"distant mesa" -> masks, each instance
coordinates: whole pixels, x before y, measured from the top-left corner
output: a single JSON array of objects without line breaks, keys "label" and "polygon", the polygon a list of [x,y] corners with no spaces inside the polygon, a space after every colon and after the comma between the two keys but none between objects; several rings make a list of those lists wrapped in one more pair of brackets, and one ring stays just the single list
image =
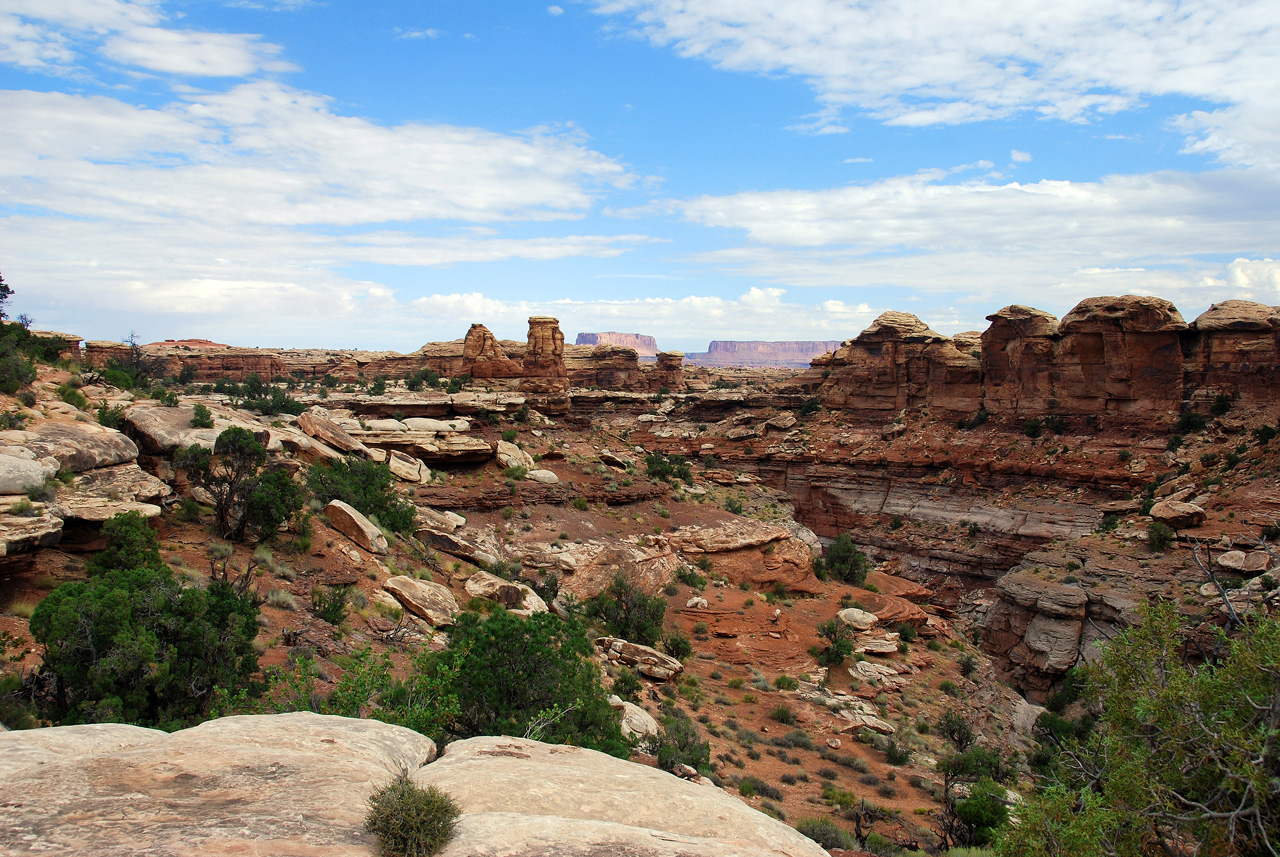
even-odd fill
[{"label": "distant mesa", "polygon": [[837,350],[842,344],[838,341],[711,341],[707,353],[686,353],[685,364],[706,367],[753,367],[808,368],[815,358]]},{"label": "distant mesa", "polygon": [[659,351],[655,338],[651,336],[634,333],[626,333],[609,331],[593,333],[579,333],[574,345],[583,346],[612,345],[634,349],[640,358],[656,358]]}]

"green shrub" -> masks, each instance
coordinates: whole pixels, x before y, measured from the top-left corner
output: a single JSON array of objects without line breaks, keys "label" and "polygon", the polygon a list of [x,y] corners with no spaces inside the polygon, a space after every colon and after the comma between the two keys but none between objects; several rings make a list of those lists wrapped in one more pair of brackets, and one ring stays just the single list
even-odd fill
[{"label": "green shrub", "polygon": [[57,387],[57,394],[62,401],[80,410],[86,409],[90,404],[85,396],[68,383],[63,383]]},{"label": "green shrub", "polygon": [[585,497],[577,496],[571,502],[571,506],[578,511],[587,511],[589,504]]},{"label": "green shrub", "polygon": [[650,478],[668,482],[678,479],[688,484],[693,485],[693,477],[690,464],[684,456],[680,455],[665,456],[660,453],[654,453],[646,456],[646,473]]},{"label": "green shrub", "polygon": [[111,570],[91,579],[63,584],[44,598],[30,620],[31,636],[44,647],[42,675],[53,692],[43,698],[45,716],[61,724],[119,722],[173,729],[201,721],[209,711],[216,687],[231,691],[252,686],[250,680],[258,665],[252,643],[258,632],[258,610],[249,597],[237,594],[226,580],[213,580],[206,589],[182,587],[167,569],[131,568]]},{"label": "green shrub", "polygon": [[1040,437],[1042,433],[1042,421],[1038,418],[1031,418],[1024,421],[1023,432],[1027,437],[1034,439]]},{"label": "green shrub", "polygon": [[501,438],[504,442],[511,443],[515,443],[517,436],[517,431],[513,428],[508,430],[504,430],[501,434]]},{"label": "green shrub", "polygon": [[18,402],[25,407],[32,408],[36,405],[36,397],[33,391],[28,390],[24,390],[17,393],[16,397]]},{"label": "green shrub", "polygon": [[815,413],[821,409],[821,401],[817,398],[811,398],[802,403],[797,412],[798,416],[803,418]]},{"label": "green shrub", "polygon": [[886,741],[885,748],[886,761],[891,765],[896,766],[906,765],[910,760],[912,755],[911,749],[905,745],[898,742],[891,737]]},{"label": "green shrub", "polygon": [[796,722],[795,716],[791,708],[784,704],[776,707],[769,712],[769,718],[785,725],[794,725]]},{"label": "green shrub", "polygon": [[823,848],[829,851],[836,849],[854,850],[858,847],[858,843],[852,835],[827,818],[806,818],[796,824],[795,829],[818,844]]},{"label": "green shrub", "polygon": [[822,569],[825,573],[851,585],[858,586],[864,584],[870,565],[868,559],[855,545],[850,534],[842,533],[835,538],[825,552]]},{"label": "green shrub", "polygon": [[241,406],[247,409],[256,411],[265,415],[283,414],[298,415],[306,411],[306,405],[290,397],[284,390],[274,386],[266,390],[264,394],[254,397],[246,398],[241,402]]},{"label": "green shrub", "polygon": [[944,680],[939,684],[939,688],[942,692],[954,697],[959,697],[959,688],[955,683],[949,680]]},{"label": "green shrub", "polygon": [[970,653],[964,653],[959,660],[959,664],[961,675],[967,678],[971,676],[977,669],[977,662],[975,656]]},{"label": "green shrub", "polygon": [[587,614],[601,619],[613,635],[641,645],[653,646],[661,638],[663,621],[667,604],[660,596],[647,596],[626,578],[625,574],[619,570],[608,587],[590,603]]},{"label": "green shrub", "polygon": [[415,525],[416,511],[413,505],[402,499],[395,493],[395,479],[387,465],[361,459],[346,458],[330,462],[318,461],[308,470],[307,487],[323,505],[335,499],[343,501],[367,516],[374,516],[382,526],[399,533],[411,533]]},{"label": "green shrub", "polygon": [[302,492],[281,468],[261,469],[266,460],[267,452],[248,429],[230,426],[219,435],[212,452],[197,445],[179,450],[173,459],[175,467],[186,472],[192,482],[206,489],[214,498],[219,536],[241,542],[252,525],[263,537],[273,535],[280,524],[298,514],[302,504]]},{"label": "green shrub", "polygon": [[1147,527],[1148,545],[1152,552],[1161,553],[1175,540],[1175,533],[1171,528],[1162,522],[1154,521]]},{"label": "green shrub", "polygon": [[839,666],[853,651],[853,636],[849,626],[838,618],[833,618],[818,625],[817,634],[828,641],[828,647],[817,652],[815,656],[823,666]]},{"label": "green shrub", "polygon": [[92,557],[87,564],[89,575],[96,575],[114,571],[133,569],[147,569],[158,572],[166,572],[168,568],[160,553],[156,534],[147,519],[139,511],[130,511],[113,515],[102,524],[101,532],[106,541],[106,549]]},{"label": "green shrub", "polygon": [[350,592],[350,586],[315,586],[311,592],[312,611],[316,616],[333,626],[339,626],[345,621],[349,604]]},{"label": "green shrub", "polygon": [[692,720],[677,710],[677,714],[663,718],[663,728],[657,740],[656,754],[659,768],[668,772],[673,771],[676,765],[684,764],[700,771],[710,770],[710,747],[708,742],[702,738],[697,726]]},{"label": "green shrub", "polygon": [[781,675],[774,681],[774,685],[779,691],[794,690],[798,688],[799,684],[796,679],[786,675]]},{"label": "green shrub", "polygon": [[672,629],[663,635],[661,642],[663,650],[669,655],[681,661],[687,660],[693,654],[692,645],[688,637],[676,629]]},{"label": "green shrub", "polygon": [[614,694],[625,700],[638,703],[640,693],[644,686],[633,671],[625,667],[621,667],[610,688]]},{"label": "green shrub", "polygon": [[434,786],[423,788],[415,784],[403,771],[395,780],[374,792],[369,799],[369,811],[365,823],[366,829],[378,839],[380,854],[384,857],[430,857],[443,849],[453,838],[461,811],[456,802],[446,793]]},{"label": "green shrub", "polygon": [[1182,414],[1175,424],[1175,432],[1182,434],[1201,431],[1206,427],[1208,420],[1206,416],[1192,411],[1189,411]]},{"label": "green shrub", "polygon": [[551,613],[539,613],[525,619],[498,608],[486,620],[471,611],[460,615],[450,633],[450,647],[438,657],[435,668],[450,676],[447,690],[457,697],[458,713],[449,731],[457,736],[496,735],[525,736],[550,743],[571,743],[626,758],[630,748],[621,735],[619,720],[609,705],[585,630],[574,620],[563,621]]},{"label": "green shrub", "polygon": [[214,427],[214,423],[212,414],[209,408],[203,404],[196,403],[194,407],[192,416],[190,420],[190,426],[194,428],[210,428]]},{"label": "green shrub", "polygon": [[106,427],[118,430],[124,426],[125,420],[125,409],[121,406],[109,407],[105,399],[102,399],[96,413],[98,423]]}]

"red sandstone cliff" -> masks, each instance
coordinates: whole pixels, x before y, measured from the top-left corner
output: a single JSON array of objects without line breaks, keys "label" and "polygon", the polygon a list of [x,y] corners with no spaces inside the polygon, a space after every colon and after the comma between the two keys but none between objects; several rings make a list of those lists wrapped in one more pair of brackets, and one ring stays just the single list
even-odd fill
[{"label": "red sandstone cliff", "polygon": [[1015,304],[988,316],[991,326],[979,336],[967,332],[948,339],[911,314],[888,312],[834,354],[818,358],[791,385],[796,391],[818,395],[827,407],[886,414],[913,407],[927,407],[938,413],[969,416],[984,407],[990,413],[1021,417],[1107,414],[1146,417],[1178,412],[1185,405],[1204,405],[1222,394],[1246,404],[1264,405],[1280,403],[1280,309],[1245,301],[1219,303],[1188,325],[1171,302],[1144,296],[1086,298],[1060,321],[1046,312]]}]

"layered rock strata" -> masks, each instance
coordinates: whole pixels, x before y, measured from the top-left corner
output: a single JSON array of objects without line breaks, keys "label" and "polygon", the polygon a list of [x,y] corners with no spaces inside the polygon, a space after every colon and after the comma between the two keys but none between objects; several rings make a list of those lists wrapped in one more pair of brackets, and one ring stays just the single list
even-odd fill
[{"label": "layered rock strata", "polygon": [[1085,299],[1059,321],[1049,313],[1015,304],[988,316],[991,326],[979,335],[942,336],[910,313],[887,312],[829,357],[818,358],[792,387],[818,396],[827,407],[885,415],[907,408],[927,408],[936,415],[972,415],[980,411],[1017,417],[1113,415],[1144,419],[1207,404],[1221,395],[1251,406],[1275,405],[1280,399],[1280,309],[1246,301],[1229,301],[1215,305],[1188,325],[1170,301],[1133,295]]}]

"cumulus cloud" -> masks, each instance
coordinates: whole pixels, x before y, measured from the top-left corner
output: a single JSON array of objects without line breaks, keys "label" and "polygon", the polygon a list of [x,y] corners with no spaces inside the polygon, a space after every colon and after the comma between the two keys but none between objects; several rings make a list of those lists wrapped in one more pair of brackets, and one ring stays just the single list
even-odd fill
[{"label": "cumulus cloud", "polygon": [[113,62],[160,73],[197,77],[235,77],[262,71],[289,71],[293,66],[278,59],[280,46],[262,41],[254,34],[236,34],[174,29],[163,26],[165,20],[158,3],[134,0],[10,0],[0,15],[0,61],[34,70],[68,72],[81,59],[80,52],[88,49]]},{"label": "cumulus cloud", "polygon": [[854,108],[887,123],[914,126],[974,122],[1022,114],[1076,121],[1138,107],[1147,96],[1180,95],[1229,106],[1185,117],[1191,148],[1204,148],[1233,163],[1276,160],[1275,112],[1280,76],[1280,53],[1273,49],[1280,32],[1280,6],[1246,0],[1164,0],[1128,5],[1102,0],[1080,0],[1070,3],[938,2],[934,0],[808,0],[782,4],[767,0],[596,0],[597,11],[621,18],[654,43],[729,70],[769,74],[787,73],[808,79],[823,107],[813,126],[834,125],[841,109]]},{"label": "cumulus cloud", "polygon": [[557,219],[580,216],[592,204],[597,188],[626,186],[632,179],[622,165],[581,145],[573,134],[546,132],[510,135],[457,126],[408,124],[391,127],[331,112],[327,99],[273,82],[244,83],[226,92],[190,96],[160,109],[139,108],[111,98],[22,91],[0,92],[0,110],[8,119],[8,137],[0,158],[0,198],[68,215],[145,221],[182,217],[226,224],[360,224],[445,218],[474,222]]},{"label": "cumulus cloud", "polygon": [[548,13],[553,16],[558,16],[564,14],[564,9],[557,5],[551,5],[547,7]]},{"label": "cumulus cloud", "polygon": [[1015,163],[1028,163],[1032,161],[1032,155],[1028,152],[1022,151],[1014,148],[1011,152],[1011,160]]}]

